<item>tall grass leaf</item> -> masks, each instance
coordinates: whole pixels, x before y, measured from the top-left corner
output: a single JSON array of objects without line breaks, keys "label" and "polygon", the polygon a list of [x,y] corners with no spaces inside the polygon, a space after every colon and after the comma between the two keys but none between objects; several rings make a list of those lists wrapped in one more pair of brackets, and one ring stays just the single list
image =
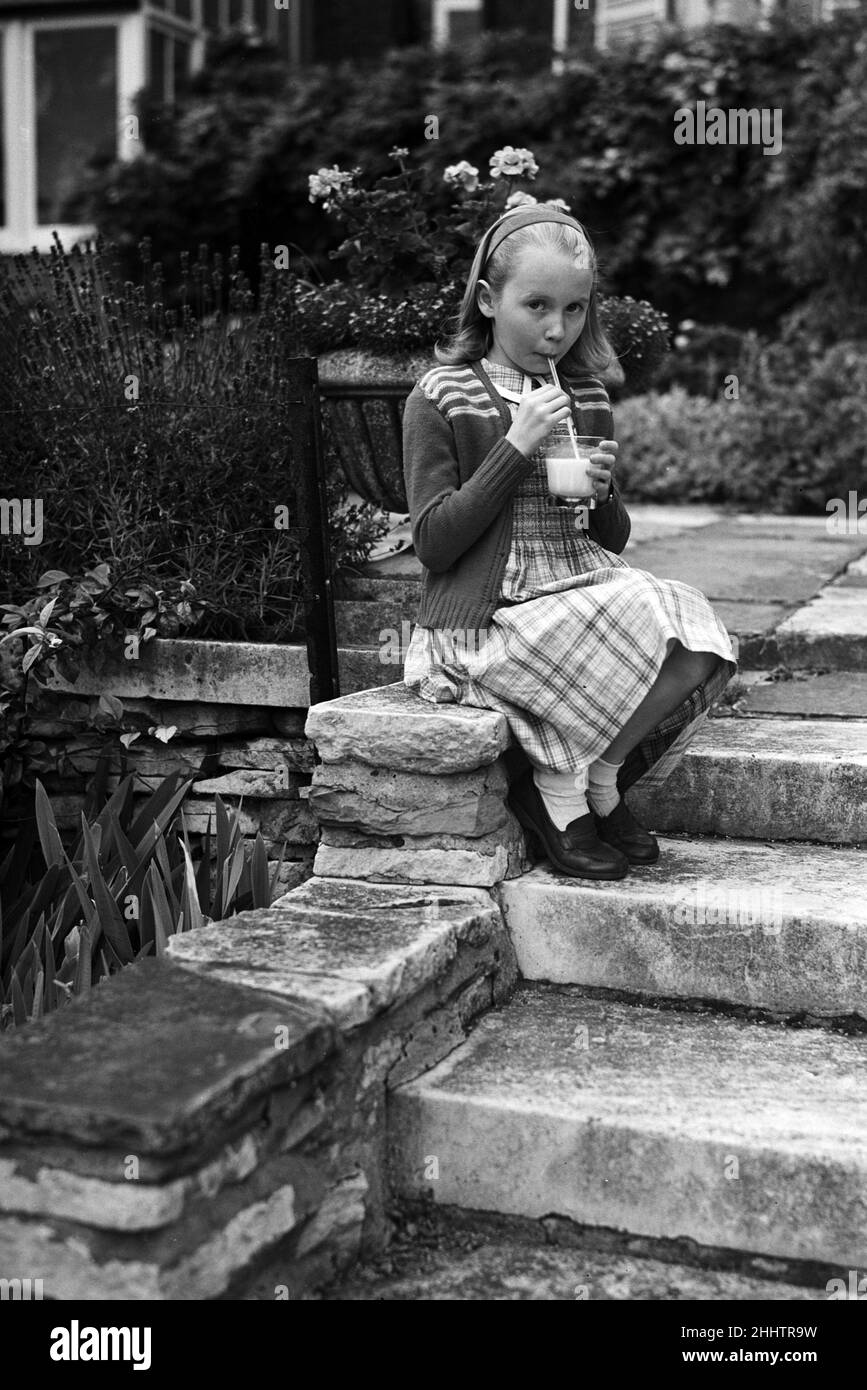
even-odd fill
[{"label": "tall grass leaf", "polygon": [[121,780],[113,793],[100,812],[97,821],[102,824],[107,824],[110,818],[114,815],[122,827],[126,827],[130,818],[130,813],[133,803],[135,773],[129,773]]},{"label": "tall grass leaf", "polygon": [[86,879],[78,873],[69,860],[67,860],[71,880],[79,902],[84,919],[84,923],[90,933],[99,932],[99,925],[95,906],[85,890]]},{"label": "tall grass leaf", "polygon": [[154,822],[160,825],[163,814],[167,808],[172,807],[171,814],[176,809],[185,794],[186,789],[194,779],[190,778],[179,795],[178,783],[181,776],[180,771],[175,770],[166,777],[153,792],[141,808],[129,829],[129,838],[135,846]]},{"label": "tall grass leaf", "polygon": [[278,881],[280,870],[284,861],[286,846],[285,839],[281,844],[279,858],[272,872],[270,880],[270,894],[268,907],[276,894],[276,886]]},{"label": "tall grass leaf", "polygon": [[9,972],[13,970],[25,951],[29,937],[29,917],[23,917],[14,936],[11,941],[8,957],[3,966],[4,978],[8,978]]},{"label": "tall grass leaf", "polygon": [[109,892],[104,880],[98,860],[95,839],[86,823],[83,828],[85,841],[85,850],[90,880],[90,886],[93,893],[99,922],[106,939],[110,941],[119,959],[125,963],[131,962],[135,954],[124,919],[115,900]]},{"label": "tall grass leaf", "polygon": [[62,862],[62,846],[50,801],[41,782],[37,777],[35,784],[35,812],[40,842],[46,865],[50,866]]},{"label": "tall grass leaf", "polygon": [[142,951],[148,950],[152,954],[156,954],[154,913],[152,896],[146,875],[142,885],[139,899],[140,905],[139,933],[140,947]]},{"label": "tall grass leaf", "polygon": [[21,987],[17,974],[13,972],[10,984],[10,997],[13,1009],[13,1019],[16,1026],[20,1026],[27,1022],[27,1012]]},{"label": "tall grass leaf", "polygon": [[176,930],[176,919],[172,917],[161,876],[156,865],[151,863],[147,880],[153,900],[154,924],[154,933],[157,956],[161,955],[165,951],[168,939]]},{"label": "tall grass leaf", "polygon": [[[208,915],[210,910],[210,847],[211,839],[210,832],[211,816],[209,815],[204,842],[200,843],[201,856],[195,874],[196,893],[200,911],[204,917]],[[181,827],[183,838],[183,843],[191,860],[192,854],[186,825],[182,820]]]},{"label": "tall grass leaf", "polygon": [[33,913],[43,910],[53,899],[60,881],[66,875],[62,860],[60,864],[53,864],[47,868],[40,882],[35,887],[32,883],[25,885],[23,892],[11,906],[6,909],[4,920],[7,931],[19,922],[22,916],[32,917]]},{"label": "tall grass leaf", "polygon": [[[176,922],[181,906],[179,893],[175,889],[175,873],[170,863],[164,835],[161,835],[155,846],[155,857],[161,871],[163,880],[167,895],[172,919]],[[182,880],[182,872],[179,876]]]},{"label": "tall grass leaf", "polygon": [[250,858],[250,875],[252,895],[252,907],[257,908],[270,907],[271,897],[269,879],[267,854],[261,834],[257,833]]},{"label": "tall grass leaf", "polygon": [[[163,834],[189,791],[194,779],[190,778],[166,801],[161,806],[150,822],[150,827],[138,828],[143,824],[141,815],[137,818],[135,825],[131,827],[129,837],[138,853],[147,839],[145,831],[149,833],[151,826],[156,825],[159,834]],[[159,794],[155,792],[152,802]],[[179,774],[171,774],[172,778]]]},{"label": "tall grass leaf", "polygon": [[217,848],[217,861],[220,866],[225,866],[231,852],[231,841],[229,817],[221,796],[217,793],[215,797],[216,830]]},{"label": "tall grass leaf", "polygon": [[185,861],[184,892],[184,911],[191,930],[195,930],[202,926],[203,920],[199,902],[194,870],[191,856],[187,844],[182,844]]},{"label": "tall grass leaf", "polygon": [[55,964],[55,947],[50,934],[46,932],[45,940],[44,1005],[46,1012],[53,1010],[56,1006],[55,991],[55,981],[56,977]]},{"label": "tall grass leaf", "polygon": [[223,873],[226,884],[224,895],[223,908],[224,917],[229,915],[232,910],[232,903],[244,865],[244,846],[243,842],[236,845],[230,862],[223,865]]},{"label": "tall grass leaf", "polygon": [[138,874],[143,878],[144,868],[122,828],[116,812],[112,811],[107,819],[112,829],[113,841],[126,874],[126,892],[136,892],[135,880]]},{"label": "tall grass leaf", "polygon": [[30,1015],[31,1021],[41,1017],[45,1011],[44,991],[45,983],[45,975],[43,970],[40,970],[34,983],[32,1003]]}]

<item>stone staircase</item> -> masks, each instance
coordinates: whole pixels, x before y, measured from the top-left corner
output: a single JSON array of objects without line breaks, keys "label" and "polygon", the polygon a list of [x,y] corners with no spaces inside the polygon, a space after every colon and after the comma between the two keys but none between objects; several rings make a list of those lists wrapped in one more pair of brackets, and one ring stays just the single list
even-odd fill
[{"label": "stone staircase", "polygon": [[800,667],[775,680],[759,668],[740,673],[745,692],[733,709],[718,709],[661,792],[628,795],[637,814],[661,834],[661,860],[615,884],[568,879],[542,863],[492,884],[517,956],[521,982],[509,1000],[477,1020],[469,1037],[428,1072],[391,1090],[389,1116],[390,1173],[398,1197],[458,1213],[496,1213],[533,1220],[561,1218],[582,1228],[678,1242],[737,1258],[803,1263],[803,1270],[867,1268],[867,582],[864,559],[780,624],[767,651]]}]

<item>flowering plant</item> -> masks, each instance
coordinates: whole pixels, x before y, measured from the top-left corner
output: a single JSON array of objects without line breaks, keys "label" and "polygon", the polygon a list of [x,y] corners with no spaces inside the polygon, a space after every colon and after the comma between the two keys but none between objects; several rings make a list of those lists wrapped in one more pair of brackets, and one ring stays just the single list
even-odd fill
[{"label": "flowering plant", "polygon": [[[409,150],[395,147],[388,155],[399,164],[399,173],[380,177],[370,189],[359,185],[360,168],[342,172],[336,165],[309,175],[309,202],[321,202],[324,210],[343,226],[347,236],[330,258],[345,260],[353,285],[364,291],[403,293],[410,284],[465,280],[477,243],[490,223],[510,207],[538,202],[536,198],[516,185],[523,179],[535,179],[539,167],[530,151],[507,146],[494,152],[489,161],[489,179],[481,183],[478,169],[465,160],[446,168],[440,182],[451,196],[451,207],[443,206],[442,188],[433,188],[428,171],[408,168]],[[553,205],[570,210],[560,198]]]},{"label": "flowering plant", "polygon": [[[437,180],[428,171],[408,167],[409,150],[395,147],[388,154],[400,168],[365,187],[360,181],[362,169],[321,168],[309,177],[309,201],[320,204],[344,229],[344,240],[329,256],[346,264],[347,279],[318,287],[296,277],[291,278],[293,322],[299,341],[314,355],[345,347],[402,355],[430,347],[457,312],[478,243],[491,223],[509,209],[533,204],[573,212],[563,198],[538,199],[527,189],[540,171],[532,151],[507,145],[490,155],[487,179],[468,160],[449,165]],[[645,302],[599,297],[600,318],[627,373],[628,390],[647,390],[657,366],[668,351],[668,320]]]}]

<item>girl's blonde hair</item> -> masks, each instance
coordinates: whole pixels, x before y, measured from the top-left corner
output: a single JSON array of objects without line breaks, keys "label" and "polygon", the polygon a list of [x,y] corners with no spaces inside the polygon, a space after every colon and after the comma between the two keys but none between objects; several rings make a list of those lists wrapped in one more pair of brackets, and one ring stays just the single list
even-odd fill
[{"label": "girl's blonde hair", "polygon": [[477,303],[478,280],[485,279],[498,296],[514,273],[519,258],[524,248],[535,247],[564,253],[574,259],[589,248],[593,276],[590,297],[583,329],[575,343],[559,361],[558,370],[569,376],[584,372],[604,372],[616,362],[616,355],[599,322],[598,309],[598,268],[596,254],[585,231],[563,222],[545,220],[520,227],[503,238],[490,257],[486,253],[492,229],[488,229],[476,252],[454,330],[442,344],[436,342],[435,357],[442,365],[463,365],[486,356],[493,340],[493,321],[483,314]]}]

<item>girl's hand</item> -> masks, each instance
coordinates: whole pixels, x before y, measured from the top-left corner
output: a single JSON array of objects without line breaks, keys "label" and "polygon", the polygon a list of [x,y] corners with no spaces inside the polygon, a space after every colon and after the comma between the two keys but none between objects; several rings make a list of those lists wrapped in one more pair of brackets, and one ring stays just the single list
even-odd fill
[{"label": "girl's hand", "polygon": [[594,491],[597,503],[604,503],[609,497],[616,457],[619,446],[617,442],[608,440],[603,440],[590,456],[590,464],[588,471],[594,482]]},{"label": "girl's hand", "polygon": [[571,401],[569,395],[551,384],[533,391],[523,398],[510,428],[505,437],[517,449],[528,457],[534,453],[556,425],[565,421],[571,414]]}]

